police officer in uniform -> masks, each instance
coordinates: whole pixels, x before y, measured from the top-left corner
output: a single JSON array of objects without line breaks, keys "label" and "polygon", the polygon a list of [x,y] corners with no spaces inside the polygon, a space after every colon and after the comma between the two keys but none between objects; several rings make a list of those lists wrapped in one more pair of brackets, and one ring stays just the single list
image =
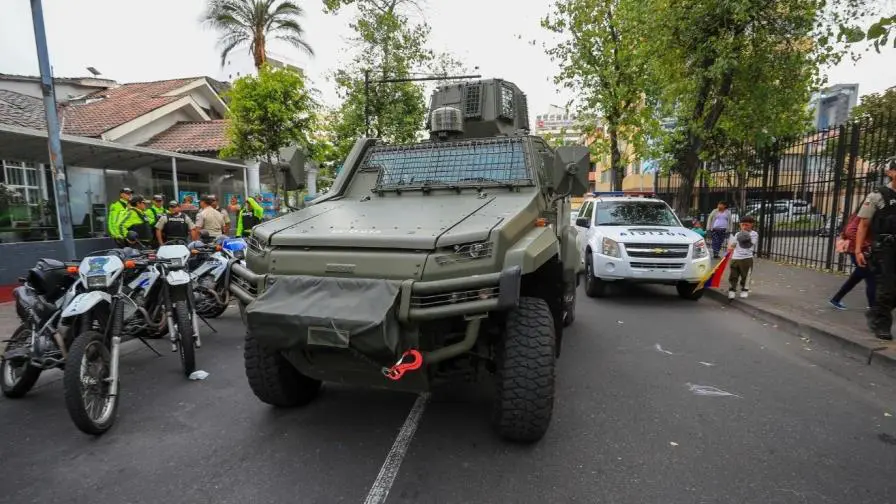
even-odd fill
[{"label": "police officer in uniform", "polygon": [[861,266],[865,266],[868,260],[861,249],[861,244],[865,243],[865,239],[870,236],[872,242],[871,257],[871,267],[876,280],[876,305],[870,308],[867,314],[868,324],[876,338],[884,340],[893,340],[891,329],[893,321],[892,312],[896,305],[896,156],[887,160],[885,167],[885,175],[889,179],[887,185],[879,187],[866,197],[858,213],[859,221],[856,240],[856,261]]},{"label": "police officer in uniform", "polygon": [[168,213],[161,216],[156,223],[155,228],[156,237],[159,244],[165,244],[168,240],[178,239],[186,242],[190,241],[190,237],[193,233],[195,226],[192,220],[189,216],[183,213],[178,202],[173,200],[168,203]]},{"label": "police officer in uniform", "polygon": [[147,245],[151,243],[153,237],[152,232],[152,221],[150,216],[146,215],[146,201],[141,195],[136,195],[130,198],[128,209],[124,213],[120,214],[117,226],[117,236],[124,240],[130,230],[137,233],[137,238],[143,245]]}]

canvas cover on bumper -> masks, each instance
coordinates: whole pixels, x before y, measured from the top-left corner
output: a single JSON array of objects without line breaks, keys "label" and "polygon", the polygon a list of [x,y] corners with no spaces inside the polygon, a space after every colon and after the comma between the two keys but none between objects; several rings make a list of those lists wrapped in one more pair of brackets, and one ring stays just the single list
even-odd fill
[{"label": "canvas cover on bumper", "polygon": [[394,313],[401,282],[386,280],[303,276],[298,275],[280,277],[246,308],[248,329],[261,345],[271,350],[291,350],[320,347],[339,348],[351,348],[368,357],[383,363],[393,362],[400,354],[400,329]]}]

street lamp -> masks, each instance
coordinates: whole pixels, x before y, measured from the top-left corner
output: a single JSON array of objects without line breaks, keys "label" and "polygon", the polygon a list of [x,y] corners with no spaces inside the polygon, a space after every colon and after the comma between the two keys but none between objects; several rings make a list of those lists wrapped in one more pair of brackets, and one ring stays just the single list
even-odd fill
[{"label": "street lamp", "polygon": [[365,129],[365,136],[369,138],[370,134],[369,101],[369,89],[371,84],[408,82],[428,81],[443,80],[449,80],[470,79],[481,78],[480,74],[472,75],[449,76],[447,75],[432,75],[424,77],[379,79],[375,80],[370,80],[370,69],[364,70],[364,107]]}]

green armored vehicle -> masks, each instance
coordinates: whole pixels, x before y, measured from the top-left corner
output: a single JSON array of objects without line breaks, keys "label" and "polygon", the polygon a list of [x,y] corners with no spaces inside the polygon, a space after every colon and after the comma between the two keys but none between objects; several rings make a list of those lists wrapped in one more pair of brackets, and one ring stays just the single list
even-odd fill
[{"label": "green armored vehicle", "polygon": [[245,364],[250,387],[263,402],[283,407],[309,403],[325,381],[420,393],[449,380],[477,380],[481,374],[493,374],[496,392],[493,420],[499,434],[510,440],[535,441],[543,436],[551,422],[556,358],[560,356],[563,328],[573,322],[580,255],[570,221],[570,195],[581,195],[587,190],[588,152],[583,146],[552,149],[539,137],[529,135],[526,97],[513,83],[495,79],[442,86],[433,93],[428,120],[430,140],[410,145],[390,145],[369,137],[358,139],[329,192],[303,209],[254,227],[246,255],[246,268],[233,265],[231,290],[240,301],[246,327]]}]

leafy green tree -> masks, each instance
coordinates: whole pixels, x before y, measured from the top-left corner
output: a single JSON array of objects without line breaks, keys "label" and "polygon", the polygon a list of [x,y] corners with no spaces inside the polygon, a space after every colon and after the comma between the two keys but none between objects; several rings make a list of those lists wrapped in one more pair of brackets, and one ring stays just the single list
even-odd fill
[{"label": "leafy green tree", "polygon": [[313,55],[312,47],[304,40],[305,32],[297,20],[304,15],[304,10],[295,2],[284,0],[209,0],[203,19],[203,23],[219,32],[218,46],[221,52],[221,67],[225,64],[228,54],[239,46],[247,45],[254,58],[255,67],[260,68],[267,59],[266,49],[268,40],[280,40],[308,54]]},{"label": "leafy green tree", "polygon": [[896,48],[896,37],[892,34],[896,26],[896,4],[891,0],[831,0],[824,2],[818,38],[818,43],[826,47],[831,57],[831,62],[837,63],[844,55],[849,54],[855,61],[862,56],[855,49],[864,46],[865,51],[872,49],[879,53],[891,43]]},{"label": "leafy green tree", "polygon": [[275,193],[280,194],[280,175],[275,167],[275,161],[281,149],[295,144],[307,151],[313,151],[315,144],[313,136],[316,125],[318,105],[312,93],[306,86],[304,78],[301,74],[290,69],[275,69],[264,63],[259,69],[258,76],[245,76],[236,80],[227,92],[230,102],[228,134],[230,143],[219,155],[223,158],[260,159],[266,162],[275,186]]},{"label": "leafy green tree", "polygon": [[410,16],[411,9],[422,12],[414,0],[324,0],[325,11],[335,13],[350,7],[356,9],[356,16],[350,25],[355,33],[353,40],[357,54],[346,67],[336,71],[333,76],[341,103],[336,115],[338,119],[334,130],[336,149],[344,158],[358,137],[366,134],[365,111],[369,120],[370,135],[392,143],[408,143],[416,141],[424,128],[428,108],[424,93],[426,86],[416,82],[369,82],[365,101],[365,72],[371,81],[417,77],[422,73],[441,75],[456,74],[465,70],[464,65],[448,53],[437,54],[426,46],[431,29],[425,21],[413,22]]},{"label": "leafy green tree", "polygon": [[[629,161],[626,151],[637,156],[646,155],[648,131],[655,127],[651,108],[647,106],[648,84],[644,57],[636,50],[641,41],[634,0],[555,0],[552,12],[541,21],[543,27],[558,35],[564,35],[565,39],[547,51],[553,60],[560,64],[560,73],[554,78],[556,83],[574,92],[579,98],[579,116],[603,117],[605,135],[593,134],[591,146],[598,156],[604,152],[609,154],[614,190],[621,190],[626,166]],[[623,150],[623,143],[631,148]],[[593,130],[597,123],[588,125]]]},{"label": "leafy green tree", "polygon": [[712,159],[729,145],[751,144],[761,147],[781,137],[804,131],[809,126],[806,106],[812,88],[818,84],[818,63],[830,54],[826,47],[815,42],[823,2],[815,0],[645,0],[636,4],[640,13],[638,50],[643,56],[651,83],[646,89],[655,91],[660,104],[659,116],[673,119],[676,127],[662,134],[664,168],[680,174],[680,184],[673,204],[678,212],[686,212],[690,207],[694,184],[704,161]]},{"label": "leafy green tree", "polygon": [[852,109],[851,116],[861,131],[859,146],[859,157],[875,166],[879,166],[896,153],[896,85],[881,93],[872,93],[862,96],[862,103]]}]

